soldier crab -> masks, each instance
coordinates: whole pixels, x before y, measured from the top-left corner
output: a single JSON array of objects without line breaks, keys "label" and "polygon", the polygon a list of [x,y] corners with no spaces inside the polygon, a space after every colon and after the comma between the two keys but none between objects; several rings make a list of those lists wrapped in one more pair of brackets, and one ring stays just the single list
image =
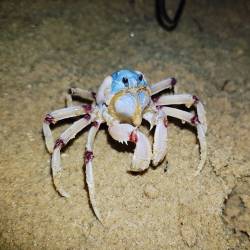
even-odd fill
[{"label": "soldier crab", "polygon": [[[93,156],[93,145],[96,134],[101,124],[106,123],[110,134],[112,138],[120,142],[132,142],[136,144],[135,150],[132,160],[131,171],[142,171],[148,168],[151,162],[156,167],[165,157],[167,150],[167,130],[168,122],[167,117],[175,117],[196,127],[200,146],[200,160],[196,174],[201,171],[206,159],[206,141],[205,136],[207,128],[204,108],[201,102],[196,96],[188,94],[162,94],[155,98],[153,96],[167,89],[173,89],[177,81],[173,78],[168,78],[150,86],[141,71],[124,70],[120,70],[105,78],[97,93],[77,88],[71,88],[69,93],[66,99],[68,107],[53,111],[46,115],[43,124],[43,132],[45,139],[47,149],[52,155],[51,167],[54,185],[59,194],[65,197],[69,196],[64,190],[60,183],[59,178],[62,169],[60,159],[60,152],[62,148],[82,130],[87,126],[91,125],[87,141],[85,154],[86,178],[91,205],[96,216],[101,222],[101,217],[96,205],[94,186],[94,181],[92,164]],[[60,120],[66,119],[71,117],[79,117],[80,119],[74,122],[71,127],[65,130],[55,142],[50,128],[50,124],[54,124]],[[142,133],[139,129],[143,118],[148,121],[151,129],[156,126],[154,137],[153,148],[146,135]],[[92,101],[93,104],[73,105],[71,96],[75,96]],[[168,105],[180,105],[185,104],[189,109],[192,105],[195,109],[195,113],[181,110],[177,108],[171,107]]]}]

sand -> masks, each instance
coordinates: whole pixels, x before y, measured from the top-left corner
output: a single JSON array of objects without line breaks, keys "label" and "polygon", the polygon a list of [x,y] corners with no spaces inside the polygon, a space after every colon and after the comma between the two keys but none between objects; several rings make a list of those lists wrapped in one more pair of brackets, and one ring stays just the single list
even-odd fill
[{"label": "sand", "polygon": [[[0,249],[192,249],[250,249],[250,156],[249,152],[250,106],[250,5],[247,1],[191,1],[187,4],[179,27],[174,32],[169,33],[160,28],[155,20],[153,1],[59,1],[1,1],[0,6],[0,142]],[[143,174],[132,175],[128,172],[132,155],[131,149],[111,139],[107,132],[107,127],[103,126],[96,139],[95,146],[94,171],[98,207],[104,219],[104,227],[99,223],[90,208],[84,175],[83,156],[87,135],[87,129],[65,148],[62,155],[63,174],[61,181],[71,196],[68,200],[59,196],[52,185],[50,166],[50,156],[46,151],[41,131],[42,120],[47,112],[64,106],[64,94],[71,85],[96,91],[105,76],[119,69],[128,67],[142,71],[151,83],[173,76],[178,80],[178,92],[196,94],[201,98],[207,111],[208,127],[207,141],[208,145],[208,158],[204,169],[198,177],[193,177],[200,157],[195,131],[188,126],[170,119],[167,158],[156,168],[150,168]],[[67,121],[56,126],[53,131],[56,138],[73,121]]]}]

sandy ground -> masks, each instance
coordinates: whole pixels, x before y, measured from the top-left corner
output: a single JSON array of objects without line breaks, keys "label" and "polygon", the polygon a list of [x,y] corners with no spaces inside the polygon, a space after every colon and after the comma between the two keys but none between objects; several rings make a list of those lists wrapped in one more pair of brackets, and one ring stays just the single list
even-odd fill
[{"label": "sandy ground", "polygon": [[[248,1],[212,1],[190,1],[187,5],[180,25],[176,31],[168,33],[161,29],[155,21],[153,1],[98,1],[0,1],[0,127],[0,190],[0,249],[189,249],[250,249],[250,139],[250,5]],[[104,226],[100,225],[90,208],[83,172],[83,154],[87,136],[86,130],[65,149],[62,155],[64,170],[61,181],[72,197],[68,199],[61,198],[53,188],[50,170],[50,157],[45,149],[40,127],[45,113],[64,106],[63,94],[71,86],[77,86],[95,91],[105,76],[123,67],[133,68],[142,71],[152,83],[170,76],[176,77],[178,81],[178,91],[192,93],[200,96],[206,107],[209,126],[207,138],[208,146],[208,158],[204,169],[198,177],[193,176],[198,163],[199,151],[195,132],[190,127],[171,120],[169,127],[169,146],[167,158],[157,169],[150,168],[145,174],[134,175],[128,174],[132,152],[109,137],[106,126],[102,127],[95,144],[94,168],[98,206],[104,219]],[[57,137],[71,122],[59,124],[53,132]]]}]

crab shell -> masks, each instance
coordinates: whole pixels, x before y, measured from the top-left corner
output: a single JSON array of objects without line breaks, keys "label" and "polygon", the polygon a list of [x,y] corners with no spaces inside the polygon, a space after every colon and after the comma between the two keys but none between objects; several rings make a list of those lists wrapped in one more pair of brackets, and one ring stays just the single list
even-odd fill
[{"label": "crab shell", "polygon": [[[105,78],[98,91],[96,99],[98,105],[102,105],[105,104],[108,108],[108,113],[115,119],[122,123],[128,123],[136,126],[137,128],[141,123],[144,110],[148,107],[151,101],[151,91],[144,77],[141,84],[135,80],[136,73],[138,75],[143,75],[137,71],[122,70],[114,73],[113,75]],[[130,76],[128,86],[124,86],[120,81],[116,81],[117,78],[121,78],[123,75]]]}]

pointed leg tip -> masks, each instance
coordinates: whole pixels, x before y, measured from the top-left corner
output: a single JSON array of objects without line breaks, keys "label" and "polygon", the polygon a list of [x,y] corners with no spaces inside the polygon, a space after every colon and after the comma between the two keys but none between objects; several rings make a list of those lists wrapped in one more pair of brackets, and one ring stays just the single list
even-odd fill
[{"label": "pointed leg tip", "polygon": [[144,171],[145,169],[138,168],[132,167],[128,170],[131,172],[134,172],[135,173]]},{"label": "pointed leg tip", "polygon": [[102,216],[101,216],[99,211],[95,205],[93,205],[93,201],[92,200],[91,204],[93,211],[93,212],[97,219],[100,223],[101,224],[104,226],[104,225],[103,221]]},{"label": "pointed leg tip", "polygon": [[162,164],[163,159],[164,161],[165,153],[162,157],[162,155],[153,157],[152,161],[152,165],[155,167],[157,167],[161,162]]},{"label": "pointed leg tip", "polygon": [[56,190],[61,197],[68,198],[70,197],[70,194],[64,190],[64,188],[58,183],[59,181],[57,178],[59,177],[57,176],[52,177],[54,178],[54,185]]},{"label": "pointed leg tip", "polygon": [[153,166],[156,167],[159,165],[160,161],[153,160],[152,163]]},{"label": "pointed leg tip", "polygon": [[130,171],[135,172],[140,172],[144,171],[149,167],[149,163],[151,162],[148,161],[141,161],[139,162],[134,163],[133,161],[130,169]]},{"label": "pointed leg tip", "polygon": [[100,224],[104,226],[104,223],[102,218],[99,213],[100,212],[96,212],[95,210],[95,215]]},{"label": "pointed leg tip", "polygon": [[59,189],[57,189],[57,190],[61,197],[62,196],[64,198],[70,198],[70,194],[65,191],[61,188]]},{"label": "pointed leg tip", "polygon": [[199,176],[201,173],[204,167],[204,163],[200,164],[194,174],[195,177]]},{"label": "pointed leg tip", "polygon": [[201,171],[200,170],[196,170],[195,174],[194,172],[194,177],[195,177],[199,176]]}]

